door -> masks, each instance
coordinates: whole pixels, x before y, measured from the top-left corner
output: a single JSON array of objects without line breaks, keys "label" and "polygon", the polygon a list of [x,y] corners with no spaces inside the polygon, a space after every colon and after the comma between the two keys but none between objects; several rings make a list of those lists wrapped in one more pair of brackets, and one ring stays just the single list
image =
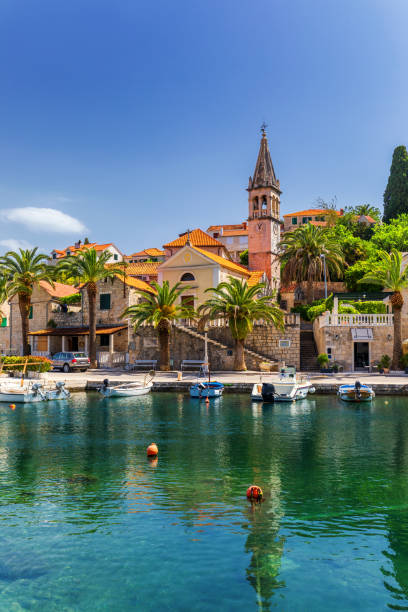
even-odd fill
[{"label": "door", "polygon": [[354,370],[364,370],[369,364],[369,342],[354,342]]}]

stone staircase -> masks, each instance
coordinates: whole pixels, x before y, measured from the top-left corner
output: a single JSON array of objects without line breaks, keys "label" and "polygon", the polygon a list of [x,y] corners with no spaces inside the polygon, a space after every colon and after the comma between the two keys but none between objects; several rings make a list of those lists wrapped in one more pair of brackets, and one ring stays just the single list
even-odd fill
[{"label": "stone staircase", "polygon": [[309,329],[301,329],[300,334],[300,371],[318,371],[317,356],[317,350],[314,338],[313,330]]},{"label": "stone staircase", "polygon": [[[271,361],[270,359],[258,353],[244,347],[244,352],[245,356],[250,358],[255,364],[258,370],[261,362],[270,364],[271,365],[276,365],[276,362]],[[188,327],[178,323],[176,326],[178,330],[179,329],[193,337],[198,338],[204,342],[205,338],[204,334],[197,331]],[[206,336],[208,344],[216,347],[219,349],[227,351],[232,348]]]}]

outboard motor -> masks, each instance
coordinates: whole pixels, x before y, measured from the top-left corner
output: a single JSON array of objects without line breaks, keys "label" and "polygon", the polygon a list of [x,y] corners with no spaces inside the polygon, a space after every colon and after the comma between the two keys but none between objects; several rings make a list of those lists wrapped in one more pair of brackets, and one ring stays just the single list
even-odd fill
[{"label": "outboard motor", "polygon": [[361,399],[361,385],[360,381],[356,381],[355,384],[355,395],[357,399]]},{"label": "outboard motor", "polygon": [[104,379],[103,382],[103,386],[106,390],[107,387],[109,387],[109,379]]},{"label": "outboard motor", "polygon": [[34,383],[33,385],[32,383],[31,389],[34,393],[36,395],[40,395],[43,400],[47,399],[46,398],[43,392],[41,391],[42,385],[41,383]]},{"label": "outboard motor", "polygon": [[263,383],[262,386],[262,398],[264,402],[270,403],[274,403],[275,399],[275,394],[276,394],[274,385],[270,383]]},{"label": "outboard motor", "polygon": [[65,382],[61,381],[57,382],[56,383],[56,387],[57,393],[61,394],[65,397],[69,397],[70,395],[69,390],[68,392],[65,388]]}]

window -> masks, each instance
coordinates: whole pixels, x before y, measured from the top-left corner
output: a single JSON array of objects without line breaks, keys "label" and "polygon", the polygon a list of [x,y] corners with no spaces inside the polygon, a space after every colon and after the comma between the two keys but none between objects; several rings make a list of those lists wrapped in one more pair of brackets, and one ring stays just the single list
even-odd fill
[{"label": "window", "polygon": [[109,345],[109,334],[100,334],[100,346],[103,347],[108,347]]},{"label": "window", "polygon": [[183,281],[194,281],[195,279],[194,275],[193,274],[188,272],[183,274],[180,280]]},{"label": "window", "polygon": [[280,306],[282,310],[287,310],[287,300],[281,300],[280,302]]},{"label": "window", "polygon": [[256,196],[253,201],[253,211],[258,210],[258,199]]},{"label": "window", "polygon": [[331,360],[333,356],[332,349],[333,348],[329,347],[327,349],[327,355],[329,359],[330,360]]},{"label": "window", "polygon": [[111,294],[100,294],[100,310],[109,310],[111,307]]},{"label": "window", "polygon": [[317,216],[315,217],[315,221],[325,221],[325,219],[324,215],[320,215],[322,216]]},{"label": "window", "polygon": [[3,317],[1,320],[1,324],[0,326],[2,327],[6,327],[7,325],[7,317]]},{"label": "window", "polygon": [[114,254],[113,257],[116,262],[118,259],[118,254]]},{"label": "window", "polygon": [[307,222],[312,221],[312,217],[303,217],[302,222],[304,224],[309,223]]},{"label": "window", "polygon": [[33,306],[30,306],[29,315],[29,319],[32,319],[33,317]]},{"label": "window", "polygon": [[298,222],[297,217],[292,217],[292,225],[297,225]]},{"label": "window", "polygon": [[53,253],[52,255],[52,259],[56,259],[57,255],[56,257],[56,253]]},{"label": "window", "polygon": [[265,209],[267,208],[267,201],[265,196],[263,196],[262,204],[262,208]]}]

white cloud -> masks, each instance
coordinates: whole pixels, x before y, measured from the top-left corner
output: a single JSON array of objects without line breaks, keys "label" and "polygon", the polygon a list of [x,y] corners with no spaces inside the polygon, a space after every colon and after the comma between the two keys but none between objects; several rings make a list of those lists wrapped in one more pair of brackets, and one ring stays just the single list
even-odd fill
[{"label": "white cloud", "polygon": [[26,241],[24,240],[15,239],[11,238],[9,239],[0,240],[0,251],[15,251],[21,248],[22,249],[28,249],[33,247]]},{"label": "white cloud", "polygon": [[56,209],[51,208],[29,207],[7,209],[0,211],[0,218],[3,220],[18,223],[24,226],[30,230],[67,234],[82,233],[86,231],[85,225],[79,220]]}]

